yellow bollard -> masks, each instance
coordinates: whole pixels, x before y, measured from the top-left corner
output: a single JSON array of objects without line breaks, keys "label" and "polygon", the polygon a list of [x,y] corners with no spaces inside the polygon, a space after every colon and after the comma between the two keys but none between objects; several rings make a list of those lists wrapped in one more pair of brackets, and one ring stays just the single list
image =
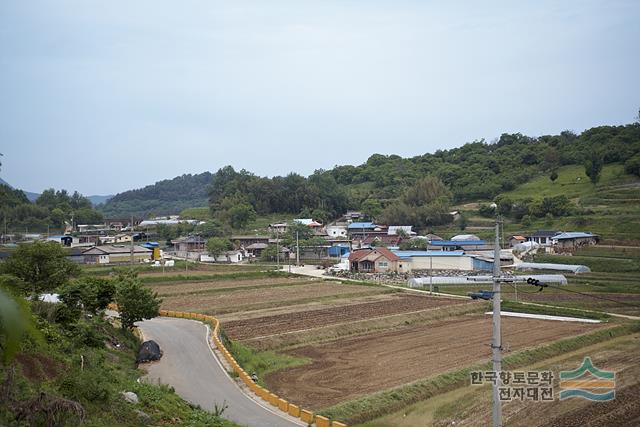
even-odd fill
[{"label": "yellow bollard", "polygon": [[330,427],[330,423],[329,419],[323,416],[317,415],[316,415],[315,419],[316,423],[316,427]]},{"label": "yellow bollard", "polygon": [[288,412],[289,404],[287,400],[279,398],[281,399],[278,399],[278,407],[281,411]]},{"label": "yellow bollard", "polygon": [[278,407],[279,401],[279,396],[273,393],[269,393],[270,396],[269,403],[274,406]]},{"label": "yellow bollard", "polygon": [[335,421],[334,420],[331,424],[331,427],[348,427],[347,425],[341,422]]},{"label": "yellow bollard", "polygon": [[313,412],[306,410],[301,410],[300,417],[300,419],[304,422],[308,423],[312,423],[314,419],[314,415]]},{"label": "yellow bollard", "polygon": [[299,407],[295,405],[290,403],[289,406],[288,411],[289,415],[290,415],[296,418],[300,417],[300,409]]}]

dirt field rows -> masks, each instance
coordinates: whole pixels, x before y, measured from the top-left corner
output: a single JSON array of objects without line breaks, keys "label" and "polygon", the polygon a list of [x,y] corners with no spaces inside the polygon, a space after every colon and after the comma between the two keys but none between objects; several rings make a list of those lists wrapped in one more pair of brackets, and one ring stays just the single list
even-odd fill
[{"label": "dirt field rows", "polygon": [[[413,327],[400,331],[395,330],[387,333],[365,335],[333,342],[329,345],[311,345],[291,351],[290,355],[311,358],[312,364],[305,366],[277,372],[267,377],[267,383],[276,394],[283,395],[295,403],[315,409],[325,407],[370,393],[469,365],[480,360],[487,360],[490,356],[489,346],[491,326],[490,317],[482,315],[472,315],[454,320],[444,321],[434,325]],[[520,350],[524,348],[593,330],[601,326],[570,322],[555,322],[516,318],[505,318],[503,325],[503,343],[511,350]]]},{"label": "dirt field rows", "polygon": [[223,289],[231,291],[238,288],[248,287],[271,286],[288,286],[306,284],[317,282],[317,280],[310,280],[302,278],[263,278],[261,279],[242,279],[230,281],[193,282],[191,283],[169,284],[151,285],[150,287],[161,296],[183,294],[189,294],[219,290]]},{"label": "dirt field rows", "polygon": [[328,282],[321,282],[304,285],[283,287],[272,287],[265,289],[258,289],[240,290],[227,293],[205,294],[183,294],[165,298],[162,304],[162,309],[210,313],[211,314],[232,312],[267,306],[271,304],[278,305],[284,305],[298,301],[314,300],[319,298],[378,294],[390,291],[382,288],[366,286],[344,285]]},{"label": "dirt field rows", "polygon": [[[276,360],[282,353],[309,360],[309,364],[272,372],[261,376],[270,390],[292,402],[314,410],[318,410],[359,397],[489,360],[490,348],[491,318],[483,314],[489,304],[485,301],[473,301],[412,294],[383,287],[323,281],[306,277],[265,277],[176,282],[148,285],[164,298],[161,308],[214,314],[220,318],[224,332],[231,340],[253,349],[260,358],[267,349]],[[556,322],[517,318],[503,318],[503,341],[506,354],[588,332],[607,326],[569,322]],[[569,305],[575,302],[572,294],[525,294],[521,297],[536,301]],[[635,414],[633,399],[625,399],[621,406],[626,414]],[[634,395],[636,389],[629,389],[623,396]],[[559,426],[564,421],[558,417]],[[619,298],[626,295],[610,295]]]},{"label": "dirt field rows", "polygon": [[243,320],[224,322],[223,326],[227,334],[233,339],[243,339],[309,329],[314,327],[391,315],[395,314],[413,312],[459,304],[466,304],[468,301],[461,300],[426,298],[421,296],[406,294],[396,294],[383,301],[361,303],[339,307],[311,310],[299,313],[281,314]]}]

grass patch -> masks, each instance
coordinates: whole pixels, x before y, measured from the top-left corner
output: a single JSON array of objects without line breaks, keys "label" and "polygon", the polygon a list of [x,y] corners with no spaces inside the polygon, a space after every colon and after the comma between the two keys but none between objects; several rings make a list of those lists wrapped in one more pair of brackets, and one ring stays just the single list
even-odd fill
[{"label": "grass patch", "polygon": [[587,265],[592,271],[599,272],[608,272],[621,273],[640,272],[640,259],[606,258],[600,256],[596,257],[578,256],[572,256],[552,255],[540,254],[535,256],[535,262],[547,263],[572,264]]},{"label": "grass patch", "polygon": [[588,311],[555,307],[536,305],[525,304],[512,301],[503,301],[501,304],[501,309],[505,311],[509,311],[523,313],[547,315],[580,318],[591,319],[605,321],[609,320],[610,316],[605,313],[599,313]]},{"label": "grass patch", "polygon": [[[469,383],[470,372],[480,370],[489,370],[491,366],[490,362],[470,366],[462,369],[445,373],[440,375],[388,390],[380,392],[322,410],[319,414],[335,419],[340,419],[352,424],[365,422],[399,410],[411,404],[463,386]],[[535,363],[546,359],[618,336],[625,335],[640,331],[640,322],[635,322],[557,341],[507,356],[503,360],[503,369],[513,369]]]},{"label": "grass patch", "polygon": [[562,167],[558,169],[558,179],[553,183],[546,174],[537,177],[528,182],[521,185],[512,191],[504,193],[504,195],[514,199],[534,196],[539,198],[553,196],[564,195],[570,198],[596,196],[600,192],[609,190],[611,186],[620,185],[636,181],[633,176],[625,174],[623,165],[619,164],[610,164],[603,167],[598,184],[593,185],[585,173],[584,167],[580,165],[571,165]]},{"label": "grass patch", "polygon": [[283,369],[296,367],[305,365],[310,363],[310,360],[305,358],[298,358],[277,353],[273,351],[257,351],[252,348],[231,340],[227,337],[222,328],[220,331],[221,337],[225,346],[233,356],[240,366],[250,375],[256,373],[258,377],[258,384],[265,387],[264,379],[266,375]]}]

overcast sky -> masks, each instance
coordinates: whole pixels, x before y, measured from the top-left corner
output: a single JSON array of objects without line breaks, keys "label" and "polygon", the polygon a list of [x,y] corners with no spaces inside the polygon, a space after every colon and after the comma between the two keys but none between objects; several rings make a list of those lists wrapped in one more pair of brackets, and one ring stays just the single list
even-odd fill
[{"label": "overcast sky", "polygon": [[51,187],[78,190],[87,195],[115,193],[186,173],[212,172],[227,164],[263,175],[281,175],[293,170],[306,175],[316,169],[363,162],[373,153],[411,156],[453,147],[481,138],[490,141],[504,132],[520,132],[534,136],[570,129],[578,132],[595,125],[632,123],[640,105],[640,1],[432,1],[232,0],[132,1],[4,0],[0,2],[0,152],[4,153],[0,177],[17,187],[36,192]]}]

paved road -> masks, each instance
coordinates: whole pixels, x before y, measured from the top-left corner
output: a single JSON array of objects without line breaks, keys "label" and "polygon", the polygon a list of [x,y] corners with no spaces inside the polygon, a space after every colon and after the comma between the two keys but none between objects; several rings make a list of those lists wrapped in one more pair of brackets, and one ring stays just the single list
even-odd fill
[{"label": "paved road", "polygon": [[283,417],[273,410],[246,395],[227,374],[209,347],[206,338],[207,330],[205,325],[199,322],[183,319],[159,317],[157,318],[137,323],[146,340],[152,339],[159,343],[164,355],[160,361],[148,365],[148,380],[155,383],[159,382],[173,386],[177,393],[186,400],[205,409],[212,410],[215,402],[219,405],[226,401],[228,406],[223,416],[243,426],[256,427],[291,427],[305,425]]}]

